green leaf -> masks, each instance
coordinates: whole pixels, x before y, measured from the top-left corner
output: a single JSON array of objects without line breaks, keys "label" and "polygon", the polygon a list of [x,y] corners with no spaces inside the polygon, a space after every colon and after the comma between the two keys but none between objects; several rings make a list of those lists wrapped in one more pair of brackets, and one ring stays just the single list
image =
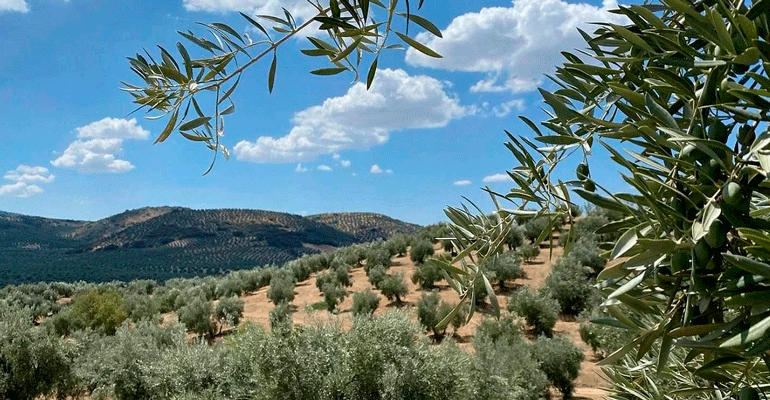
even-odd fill
[{"label": "green leaf", "polygon": [[275,77],[277,65],[277,55],[274,53],[271,65],[269,70],[268,81],[268,85],[269,93],[272,93],[274,87]]},{"label": "green leaf", "polygon": [[336,63],[345,58],[356,49],[361,42],[361,38],[360,36],[354,40],[349,46],[344,49],[331,60],[332,63]]},{"label": "green leaf", "polygon": [[737,267],[744,270],[754,274],[763,276],[770,279],[770,265],[743,256],[726,253],[723,253],[724,259]]},{"label": "green leaf", "polygon": [[189,131],[198,127],[199,127],[204,124],[211,120],[211,117],[199,117],[184,123],[177,128],[181,131]]},{"label": "green leaf", "polygon": [[656,102],[649,94],[645,94],[645,103],[648,109],[658,121],[662,123],[666,126],[673,129],[679,129],[679,126],[676,121],[670,113],[663,107]]},{"label": "green leaf", "polygon": [[430,57],[437,58],[443,58],[442,56],[426,46],[407,36],[398,32],[395,32],[398,37],[400,38],[406,43],[415,49],[424,54]]},{"label": "green leaf", "polygon": [[164,129],[158,137],[154,143],[159,143],[165,141],[169,136],[174,129],[178,116],[179,109],[176,109],[167,123]]},{"label": "green leaf", "polygon": [[637,243],[638,237],[635,229],[627,229],[621,237],[617,241],[610,256],[610,261],[622,256],[629,250]]},{"label": "green leaf", "polygon": [[371,88],[377,70],[378,62],[378,57],[376,57],[372,63],[369,69],[367,77],[367,90]]},{"label": "green leaf", "polygon": [[[408,19],[413,22],[414,22],[430,33],[437,37],[442,38],[442,34],[439,28],[434,25],[433,23],[426,19],[414,14],[409,14]],[[401,15],[406,17],[406,14],[401,13]]]},{"label": "green leaf", "polygon": [[311,74],[325,76],[331,75],[335,75],[347,70],[347,68],[341,67],[337,67],[335,68],[327,68],[319,69],[311,71]]},{"label": "green leaf", "polygon": [[582,142],[582,139],[578,137],[567,136],[557,135],[559,136],[553,135],[555,136],[536,136],[535,140],[548,144],[565,145],[580,143]]},{"label": "green leaf", "polygon": [[734,336],[721,344],[720,347],[730,347],[741,346],[749,343],[761,338],[770,333],[770,315],[761,321],[752,326],[747,330],[740,333]]}]

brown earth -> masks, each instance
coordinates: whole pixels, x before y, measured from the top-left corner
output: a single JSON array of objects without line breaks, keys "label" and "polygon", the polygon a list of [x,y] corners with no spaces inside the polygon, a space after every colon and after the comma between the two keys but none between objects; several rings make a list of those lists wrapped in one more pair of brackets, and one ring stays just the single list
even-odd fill
[{"label": "brown earth", "polygon": [[[318,302],[323,302],[323,298],[316,286],[316,274],[311,275],[309,280],[296,284],[292,315],[294,325],[306,325],[321,322],[332,322],[347,330],[352,324],[352,294],[369,289],[379,294],[379,291],[370,284],[362,266],[351,269],[352,286],[346,290],[348,295],[338,307],[340,311],[335,314],[327,312]],[[576,383],[575,398],[596,400],[605,399],[604,382],[600,375],[600,369],[596,364],[596,357],[587,345],[581,341],[578,329],[580,323],[562,318],[556,323],[555,334],[566,336],[584,352],[585,360],[581,366],[581,371]],[[563,249],[555,247],[551,253],[548,248],[543,248],[539,256],[528,263],[521,263],[526,277],[506,282],[506,288],[502,290],[495,285],[501,310],[507,310],[507,296],[521,286],[525,286],[535,289],[542,287],[554,261],[561,257]],[[269,329],[269,312],[275,307],[267,297],[267,286],[255,292],[240,297],[244,302],[243,322],[250,321]],[[422,292],[419,286],[412,283],[411,278],[415,265],[408,256],[394,258],[388,273],[403,273],[408,287],[408,294],[404,296],[402,308],[414,310]],[[491,315],[491,311],[476,311],[470,322],[457,330],[454,335],[455,339],[462,348],[472,351],[471,341],[476,328],[485,316]],[[445,301],[455,303],[459,302],[459,296],[443,280],[437,283],[439,296]],[[396,306],[395,302],[389,301],[381,295],[381,303],[374,315],[379,315]],[[437,247],[437,254],[442,251]],[[554,397],[560,397],[554,392]]]}]

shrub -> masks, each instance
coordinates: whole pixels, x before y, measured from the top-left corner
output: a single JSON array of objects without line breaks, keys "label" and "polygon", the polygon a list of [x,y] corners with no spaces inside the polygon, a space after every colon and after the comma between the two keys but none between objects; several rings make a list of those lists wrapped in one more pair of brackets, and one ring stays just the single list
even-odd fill
[{"label": "shrub", "polygon": [[448,303],[441,301],[437,293],[433,293],[429,294],[423,293],[417,305],[417,314],[419,323],[427,330],[431,330],[438,339],[445,335],[448,324],[439,330],[437,326],[446,316],[450,314],[454,307],[454,306]]},{"label": "shrub", "polygon": [[506,237],[505,242],[509,249],[510,250],[515,250],[519,247],[524,243],[524,227],[514,224],[511,228]]},{"label": "shrub", "polygon": [[527,289],[523,289],[509,299],[509,311],[514,312],[518,315],[524,317],[529,325],[533,327],[536,335],[545,335],[551,338],[552,332],[558,318],[559,308],[559,303],[554,299],[546,291],[540,291],[537,293],[532,292]]},{"label": "shrub", "polygon": [[53,396],[62,398],[74,392],[74,376],[68,350],[63,341],[48,334],[44,328],[33,326],[33,318],[29,310],[21,310],[7,304],[0,304],[0,398],[12,400],[25,400]]},{"label": "shrub", "polygon": [[294,298],[294,276],[285,272],[287,271],[280,270],[273,273],[269,289],[267,293],[268,298],[275,304],[283,302],[291,302]]},{"label": "shrub", "polygon": [[329,270],[325,272],[317,275],[316,280],[316,287],[318,288],[319,292],[323,293],[323,286],[329,283],[336,283],[336,279],[335,278]]},{"label": "shrub", "polygon": [[575,316],[590,306],[591,302],[595,300],[598,296],[598,289],[594,288],[586,274],[581,264],[569,258],[561,258],[554,265],[550,275],[546,278],[545,287],[552,297],[558,301],[561,313]]},{"label": "shrub", "polygon": [[567,257],[568,257],[581,264],[586,270],[589,276],[594,277],[604,268],[606,261],[607,260],[600,255],[600,249],[594,239],[590,237],[581,237],[574,243],[572,248]]},{"label": "shrub", "polygon": [[591,347],[593,352],[598,354],[603,357],[613,352],[626,344],[625,339],[626,339],[625,330],[621,328],[609,326],[604,324],[596,324],[589,321],[601,318],[608,318],[609,315],[601,311],[597,307],[589,312],[585,311],[577,318],[580,322],[579,332],[582,340]]},{"label": "shrub", "polygon": [[434,287],[434,283],[439,280],[443,279],[440,268],[433,265],[429,263],[423,263],[416,266],[412,276],[412,281],[414,284],[418,284],[424,289],[429,289]]},{"label": "shrub", "polygon": [[475,347],[480,343],[487,341],[495,342],[502,341],[511,344],[521,340],[521,327],[519,322],[511,315],[505,315],[499,319],[489,318],[484,318],[476,329],[473,341]]},{"label": "shrub", "polygon": [[292,317],[290,309],[290,305],[286,302],[281,302],[275,305],[275,308],[269,312],[269,318],[271,330],[275,333],[286,332],[290,331],[292,326]]},{"label": "shrub", "polygon": [[127,309],[129,317],[136,322],[143,320],[148,320],[156,322],[160,320],[160,312],[159,301],[155,296],[143,295],[131,295],[125,299],[125,308]]},{"label": "shrub", "polygon": [[422,264],[426,258],[434,254],[434,250],[433,246],[430,241],[426,240],[420,240],[412,244],[410,251],[410,258],[414,263],[418,264]]},{"label": "shrub", "polygon": [[540,363],[540,368],[545,374],[554,387],[561,391],[565,398],[571,398],[574,387],[574,381],[577,377],[580,369],[580,365],[584,358],[583,354],[569,339],[562,337],[547,338],[540,336],[533,344],[533,356]]},{"label": "shrub", "polygon": [[521,278],[524,274],[520,266],[521,259],[517,253],[512,251],[511,251],[485,259],[483,268],[488,271],[492,271],[499,282],[500,289],[505,289],[505,280]]},{"label": "shrub", "polygon": [[115,291],[107,290],[90,289],[75,296],[72,301],[69,312],[71,320],[76,324],[102,331],[109,335],[115,334],[116,330],[128,316],[123,303],[123,299],[121,295]]},{"label": "shrub", "polygon": [[530,243],[526,243],[521,245],[517,252],[526,262],[530,262],[540,254],[540,249],[539,245],[534,244]]},{"label": "shrub", "polygon": [[533,243],[538,239],[542,232],[546,230],[550,224],[550,219],[544,216],[542,217],[533,218],[527,221],[524,225],[523,233],[526,238],[533,244],[537,246],[540,243]]},{"label": "shrub", "polygon": [[233,275],[229,275],[221,280],[217,283],[215,293],[218,298],[234,296],[240,296],[244,289],[243,290],[244,283],[237,277]]},{"label": "shrub", "polygon": [[214,324],[212,320],[212,310],[211,303],[204,298],[200,297],[196,297],[178,310],[178,318],[180,322],[184,324],[189,331],[202,335],[213,335],[214,331]]},{"label": "shrub", "polygon": [[474,337],[474,347],[476,354],[472,371],[472,378],[476,386],[474,399],[492,399],[539,400],[544,399],[548,385],[548,380],[544,373],[538,368],[538,363],[532,356],[530,346],[518,336],[513,336],[513,340],[478,340]]},{"label": "shrub", "polygon": [[378,308],[380,301],[380,297],[375,293],[367,289],[366,291],[353,294],[353,304],[351,312],[352,312],[353,316],[370,315]]},{"label": "shrub", "polygon": [[346,295],[346,292],[344,288],[332,282],[328,282],[323,285],[322,292],[324,297],[324,301],[326,305],[327,311],[332,312],[336,309],[338,303],[342,301]]},{"label": "shrub", "polygon": [[[404,234],[397,234],[392,236],[384,243],[384,247],[388,250],[391,256],[403,256],[407,253],[408,247],[411,242],[411,238]],[[369,262],[367,258],[367,263]]]},{"label": "shrub", "polygon": [[385,268],[381,265],[377,265],[368,269],[368,273],[367,273],[369,281],[374,287],[379,288],[382,281],[387,278],[387,274]]},{"label": "shrub", "polygon": [[220,325],[220,331],[222,325],[227,324],[231,326],[237,326],[243,314],[244,308],[244,302],[236,296],[231,296],[229,297],[223,297],[219,299],[214,311],[214,315]]},{"label": "shrub", "polygon": [[367,271],[370,267],[377,265],[389,266],[391,263],[391,252],[384,246],[376,246],[366,251],[366,267]]},{"label": "shrub", "polygon": [[334,271],[334,276],[336,283],[345,287],[349,287],[352,286],[352,282],[351,277],[349,271],[351,266],[344,264],[336,267]]},{"label": "shrub", "polygon": [[397,305],[402,305],[402,301],[401,297],[408,293],[408,290],[405,283],[403,274],[397,274],[395,275],[389,275],[382,280],[379,288],[384,296],[389,300],[395,299]]}]

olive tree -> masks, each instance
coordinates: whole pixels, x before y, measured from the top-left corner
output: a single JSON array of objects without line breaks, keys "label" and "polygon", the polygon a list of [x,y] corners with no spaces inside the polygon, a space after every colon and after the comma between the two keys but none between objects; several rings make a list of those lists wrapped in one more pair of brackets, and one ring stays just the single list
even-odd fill
[{"label": "olive tree", "polygon": [[[603,365],[618,365],[609,373],[618,397],[656,398],[664,389],[676,397],[696,393],[715,399],[740,393],[752,399],[770,380],[770,287],[765,283],[770,277],[770,222],[767,218],[770,189],[765,181],[770,170],[770,114],[770,82],[766,69],[770,54],[767,1],[754,2],[749,9],[742,1],[699,1],[665,0],[661,3],[623,6],[614,12],[627,16],[628,25],[602,24],[591,34],[581,31],[588,48],[581,53],[563,52],[566,60],[552,77],[558,87],[553,91],[540,89],[549,116],[539,124],[521,117],[534,133],[534,139],[509,133],[507,147],[519,164],[509,172],[515,186],[506,194],[493,194],[501,215],[520,215],[548,220],[537,241],[547,238],[562,220],[572,222],[570,207],[578,199],[618,214],[619,218],[598,229],[597,234],[619,232],[619,238],[605,245],[609,262],[597,276],[606,298],[602,306],[612,317],[600,321],[626,330],[627,343],[602,361]],[[474,285],[489,284],[474,265],[498,252],[511,225],[502,222],[488,226],[487,217],[462,208],[447,209],[456,241],[465,249],[477,251],[473,258],[453,259],[444,266],[454,286],[467,298]],[[610,190],[591,173],[592,164],[607,161],[594,159],[597,146],[606,152],[628,191]],[[575,159],[580,159],[573,179],[564,179]],[[650,369],[658,371],[666,379],[646,380]],[[568,253],[575,239],[571,231],[564,245]]]}]

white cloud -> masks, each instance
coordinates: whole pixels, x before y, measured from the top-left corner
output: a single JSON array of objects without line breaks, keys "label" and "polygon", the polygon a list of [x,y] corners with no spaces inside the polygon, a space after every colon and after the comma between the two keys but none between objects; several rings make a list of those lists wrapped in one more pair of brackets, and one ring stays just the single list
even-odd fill
[{"label": "white cloud", "polygon": [[31,183],[52,183],[55,179],[55,175],[51,174],[47,168],[40,166],[35,166],[19,165],[15,170],[9,171],[4,175],[4,179],[16,182]]},{"label": "white cloud", "polygon": [[471,184],[473,183],[469,180],[459,180],[452,183],[456,186],[466,186]]},{"label": "white cloud", "polygon": [[379,165],[375,164],[373,164],[370,169],[370,173],[375,174],[380,174],[384,173],[384,171]]},{"label": "white cloud", "polygon": [[316,168],[320,171],[328,172],[332,171],[332,168],[326,165],[320,165]]},{"label": "white cloud", "polygon": [[264,14],[284,17],[282,7],[286,8],[298,22],[306,20],[317,14],[316,8],[309,4],[307,0],[184,0],[183,3],[186,10],[191,11],[199,11],[223,13],[240,11],[251,15]]},{"label": "white cloud", "polygon": [[3,178],[14,183],[7,184],[0,186],[0,196],[10,196],[22,198],[27,198],[45,191],[38,185],[52,183],[55,179],[55,175],[51,174],[47,168],[40,166],[34,166],[20,165],[14,170],[8,171]]},{"label": "white cloud", "polygon": [[22,12],[24,13],[29,12],[29,4],[24,0],[0,0],[0,13],[8,11],[9,12]]},{"label": "white cloud", "polygon": [[332,157],[334,160],[338,160],[342,157],[337,153],[334,153]]},{"label": "white cloud", "polygon": [[438,38],[424,32],[417,35],[416,39],[442,54],[443,58],[438,59],[427,57],[411,48],[407,49],[406,60],[410,65],[438,68],[447,70],[486,73],[486,78],[473,85],[471,92],[492,92],[511,91],[516,93],[533,91],[542,81],[544,73],[552,73],[556,65],[563,61],[560,51],[587,47],[576,28],[590,31],[594,29],[590,22],[609,22],[622,23],[626,21],[624,16],[609,14],[609,10],[617,8],[617,0],[605,0],[600,7],[585,3],[568,3],[562,0],[550,0],[534,1],[514,0],[511,7],[490,7],[456,17],[442,32],[444,38]]},{"label": "white cloud", "polygon": [[106,118],[76,129],[78,140],[73,141],[60,156],[51,162],[53,166],[61,168],[74,169],[81,172],[125,173],[135,168],[131,162],[117,158],[116,154],[121,153],[124,139],[146,140],[150,135],[148,131],[137,125],[136,119],[125,120],[127,119]]},{"label": "white cloud", "polygon": [[342,167],[347,168],[351,166],[351,161],[347,160],[340,160],[340,164]]},{"label": "white cloud", "polygon": [[450,121],[476,112],[475,108],[462,106],[456,96],[448,94],[442,82],[424,75],[412,76],[401,70],[380,69],[370,90],[361,82],[354,84],[345,95],[325,100],[323,104],[311,107],[296,113],[293,118],[294,126],[286,136],[276,138],[263,135],[254,141],[241,141],[235,145],[234,151],[238,159],[258,163],[268,162],[272,163],[310,161],[323,154],[333,154],[346,149],[365,149],[387,142],[391,133],[408,129],[423,129],[445,127]]},{"label": "white cloud", "polygon": [[503,103],[493,107],[492,111],[494,115],[500,118],[504,117],[510,114],[514,110],[519,111],[523,111],[525,107],[525,102],[521,99],[516,99]]},{"label": "white cloud", "polygon": [[485,183],[492,183],[507,182],[512,181],[509,175],[505,174],[492,174],[494,175],[489,175],[484,177],[482,181]]},{"label": "white cloud", "polygon": [[93,122],[83,127],[76,128],[77,138],[104,138],[127,139],[148,139],[150,132],[137,125],[137,121],[135,118],[129,119],[105,118],[101,120]]},{"label": "white cloud", "polygon": [[296,168],[295,169],[296,172],[301,173],[308,172],[309,170],[308,168],[304,167],[303,167],[301,163],[298,163]]}]

